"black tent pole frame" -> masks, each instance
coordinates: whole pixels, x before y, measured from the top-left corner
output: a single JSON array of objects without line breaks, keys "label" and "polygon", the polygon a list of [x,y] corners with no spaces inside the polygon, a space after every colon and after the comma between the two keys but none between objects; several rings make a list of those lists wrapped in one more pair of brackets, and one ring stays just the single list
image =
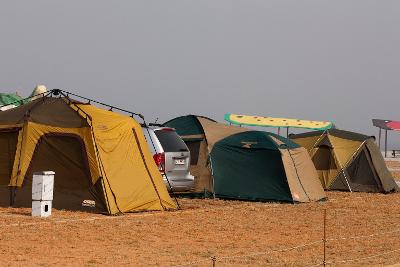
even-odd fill
[{"label": "black tent pole frame", "polygon": [[89,104],[92,102],[110,108],[110,112],[111,111],[114,109],[123,112],[133,115],[137,116],[143,120],[144,122],[144,117],[142,114],[133,112],[128,110],[127,110],[114,106],[101,102],[85,97],[60,89],[52,89],[51,92],[55,95],[59,94],[60,92],[64,93],[68,98],[70,95],[86,100]]}]

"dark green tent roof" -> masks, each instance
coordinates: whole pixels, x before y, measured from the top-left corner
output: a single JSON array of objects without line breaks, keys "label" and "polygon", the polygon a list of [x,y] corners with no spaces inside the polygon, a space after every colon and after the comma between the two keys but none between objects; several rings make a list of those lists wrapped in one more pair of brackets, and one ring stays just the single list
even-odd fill
[{"label": "dark green tent roof", "polygon": [[200,123],[197,118],[198,117],[204,118],[213,121],[215,121],[211,119],[206,117],[194,115],[187,115],[185,116],[177,117],[164,123],[164,125],[168,127],[175,128],[177,133],[181,136],[192,135],[204,134],[204,131]]}]

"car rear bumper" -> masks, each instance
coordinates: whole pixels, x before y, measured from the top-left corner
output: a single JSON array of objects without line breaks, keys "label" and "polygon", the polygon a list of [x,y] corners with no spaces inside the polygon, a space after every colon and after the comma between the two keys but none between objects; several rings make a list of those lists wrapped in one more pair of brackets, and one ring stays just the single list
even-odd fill
[{"label": "car rear bumper", "polygon": [[[166,176],[164,175],[163,174],[163,179],[168,191],[178,192],[182,192],[191,190],[194,186],[194,178],[192,175],[188,175],[184,177],[172,177],[168,176],[168,181]],[[171,189],[172,186],[172,191]]]}]

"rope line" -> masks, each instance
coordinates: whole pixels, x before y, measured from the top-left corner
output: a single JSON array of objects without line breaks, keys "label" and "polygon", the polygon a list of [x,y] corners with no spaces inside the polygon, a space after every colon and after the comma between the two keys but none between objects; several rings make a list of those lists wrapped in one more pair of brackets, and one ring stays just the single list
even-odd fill
[{"label": "rope line", "polygon": [[325,263],[318,263],[318,264],[307,266],[308,267],[315,267],[323,265]]},{"label": "rope line", "polygon": [[373,258],[375,258],[389,254],[399,251],[400,251],[400,248],[386,252],[381,253],[366,257],[359,258],[353,259],[348,259],[336,261],[327,261],[326,264],[346,263],[349,262],[361,261]]},{"label": "rope line", "polygon": [[196,261],[184,263],[184,264],[170,266],[173,267],[178,267],[189,266],[200,263],[207,262],[211,261],[212,259],[213,258],[208,258],[210,259],[207,259]]},{"label": "rope line", "polygon": [[400,229],[398,229],[394,230],[380,233],[376,233],[368,235],[353,236],[347,237],[341,237],[337,238],[325,239],[328,241],[332,241],[347,240],[354,239],[352,240],[359,239],[360,239],[372,237],[384,235],[395,233],[396,233],[400,232]]},{"label": "rope line", "polygon": [[[85,218],[70,219],[56,220],[52,220],[40,222],[22,223],[14,223],[10,224],[4,223],[0,224],[0,230],[2,226],[3,227],[24,226],[32,226],[44,224],[58,223],[73,222],[83,221],[104,220],[114,219],[119,220],[126,219],[139,218],[153,216],[163,216],[163,213],[156,211],[148,211],[150,212],[134,213],[125,213],[125,216],[104,216]],[[222,210],[232,210],[236,207],[217,207],[219,208],[205,209],[198,209],[176,210],[170,212],[176,214],[207,213]],[[28,218],[28,215],[11,214],[6,211],[0,211],[0,217],[4,216],[13,217],[21,217]],[[272,210],[271,208],[267,210]]]},{"label": "rope line", "polygon": [[[284,252],[311,246],[317,244],[322,243],[324,240],[318,240],[316,241],[283,249],[264,251],[266,252],[259,252],[251,253],[243,255],[230,256],[216,257],[216,261],[222,261],[230,259],[244,258],[246,257],[259,256],[279,252]],[[400,233],[400,228],[395,230],[380,233],[376,233],[368,235],[361,235],[357,236],[343,237],[327,239],[327,241],[351,240],[361,239],[396,233]],[[367,259],[376,258],[385,255],[400,251],[400,247],[399,249],[392,250],[390,251],[381,253],[366,257],[352,259],[348,259],[335,261],[327,261],[326,264],[331,264],[351,262],[367,260]],[[210,259],[204,260],[193,262],[186,263],[181,265],[174,265],[174,267],[186,266],[203,262],[210,261]],[[324,263],[318,263],[313,265],[307,266],[312,267],[322,266]]]},{"label": "rope line", "polygon": [[278,252],[284,252],[288,251],[302,248],[310,246],[324,242],[322,240],[318,240],[313,242],[312,242],[287,248],[276,250],[268,250],[270,251],[252,253],[244,255],[228,256],[221,257],[217,257],[217,260],[223,260],[228,259],[241,258],[255,256],[263,255]]},{"label": "rope line", "polygon": [[221,261],[229,259],[245,258],[246,257],[256,256],[268,254],[276,252],[284,252],[310,246],[320,243],[322,243],[322,240],[317,240],[319,241],[316,241],[292,247],[276,250],[271,250],[263,252],[257,252],[244,255],[229,256],[219,257],[210,257],[207,259],[196,261],[184,263],[184,264],[170,266],[173,267],[177,267],[188,266],[204,262],[208,262],[213,260],[217,261]]},{"label": "rope line", "polygon": [[[308,243],[306,244],[293,247],[279,250],[273,250],[265,252],[255,253],[237,256],[216,257],[214,258],[218,261],[229,259],[240,258],[252,256],[262,255],[271,253],[276,252],[283,252],[309,246],[319,243],[323,242],[321,241],[316,241],[314,242]],[[358,258],[341,260],[333,261],[327,261],[326,264],[332,264],[345,263],[359,261],[363,261],[369,259],[375,258],[390,254],[395,252],[400,251],[400,248],[386,252],[375,254],[371,256]],[[211,258],[207,259],[196,261],[184,263],[184,264],[170,266],[173,267],[189,266],[191,265],[209,261],[213,259],[210,257]],[[323,263],[320,263],[308,266],[309,267],[315,267],[323,265]]]}]

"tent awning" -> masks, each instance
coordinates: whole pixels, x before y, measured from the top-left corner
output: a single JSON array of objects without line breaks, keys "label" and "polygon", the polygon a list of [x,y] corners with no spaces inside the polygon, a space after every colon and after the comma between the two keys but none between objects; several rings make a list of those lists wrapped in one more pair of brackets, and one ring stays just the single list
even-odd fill
[{"label": "tent awning", "polygon": [[391,130],[400,131],[400,121],[385,120],[379,119],[373,119],[372,118],[373,126],[386,130]]},{"label": "tent awning", "polygon": [[229,114],[225,114],[224,119],[229,122],[233,124],[240,125],[257,126],[268,127],[288,127],[309,129],[318,130],[324,130],[333,128],[333,123],[325,121],[318,121],[304,120],[284,118],[279,118],[260,116],[256,116],[242,115],[227,113]]}]

